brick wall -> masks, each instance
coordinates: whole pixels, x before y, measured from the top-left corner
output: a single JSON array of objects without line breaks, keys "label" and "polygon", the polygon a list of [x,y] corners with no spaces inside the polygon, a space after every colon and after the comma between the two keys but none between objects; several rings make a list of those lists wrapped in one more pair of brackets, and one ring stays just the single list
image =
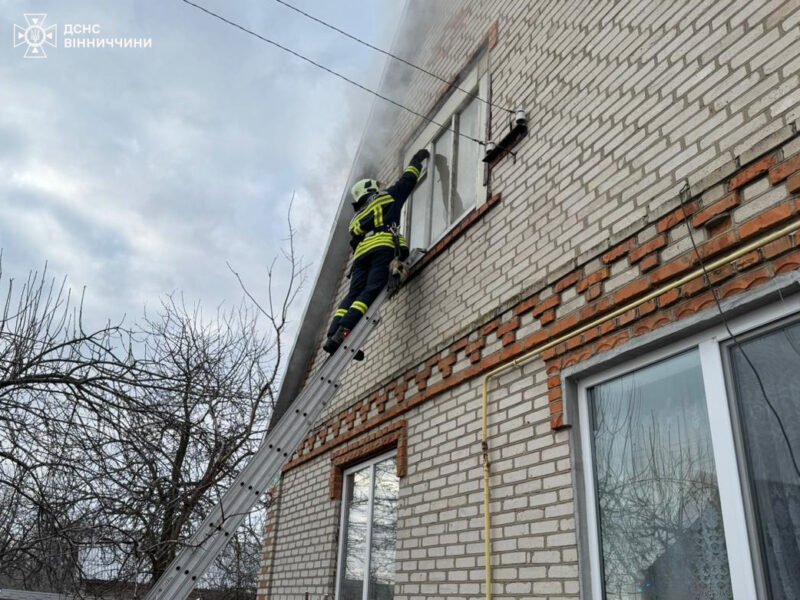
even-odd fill
[{"label": "brick wall", "polygon": [[[642,2],[463,3],[423,46],[418,59],[437,73],[454,73],[497,21],[497,45],[490,54],[494,100],[527,109],[532,133],[519,144],[517,160],[504,159],[491,170],[491,190],[500,200],[426,265],[383,313],[383,321],[367,346],[368,361],[348,367],[340,393],[287,466],[270,596],[284,598],[332,595],[339,502],[327,499],[332,453],[402,418],[408,422],[408,465],[399,508],[397,598],[483,594],[480,446],[480,376],[493,367],[668,283],[699,264],[687,232],[690,226],[702,258],[709,261],[799,217],[800,145],[797,134],[800,9],[795,2]],[[712,307],[713,299],[697,279],[564,342],[529,364],[500,377],[492,394],[490,440],[492,467],[492,525],[496,594],[577,598],[577,554],[567,429],[563,429],[559,370],[654,329]],[[786,271],[800,268],[800,237],[794,232],[711,273],[722,297],[743,293]],[[414,78],[407,94],[422,106],[434,102],[442,86]],[[395,122],[398,146],[387,152],[382,178],[396,168],[397,150],[416,123],[404,117]],[[684,218],[677,192],[690,183]],[[504,114],[493,111],[493,129],[504,128]]]},{"label": "brick wall", "polygon": [[298,469],[284,474],[281,484],[280,511],[276,537],[265,550],[270,556],[268,566],[269,573],[260,576],[261,581],[270,583],[270,588],[260,587],[259,598],[289,598],[298,599],[313,598],[317,600],[332,592],[335,570],[340,502],[330,501],[328,484],[330,471],[330,457],[323,457],[304,465],[304,469]]},{"label": "brick wall", "polygon": [[[800,116],[800,11],[795,2],[661,2],[655,10],[649,0],[618,2],[463,3],[425,44],[418,59],[434,72],[455,75],[497,22],[497,44],[490,56],[493,100],[505,106],[523,107],[529,115],[531,132],[516,148],[519,158],[502,160],[491,172],[491,193],[501,195],[501,203],[443,253],[395,299],[382,324],[368,345],[369,369],[354,364],[345,375],[343,389],[328,414],[351,402],[359,391],[442,348],[450,339],[496,312],[498,306],[531,287],[598,254],[614,240],[637,231],[677,205],[677,193],[686,179],[695,186],[708,176],[728,175],[738,159],[749,162],[757,142],[778,143],[791,137],[793,124]],[[380,178],[388,181],[400,171],[398,155],[420,119],[400,113],[392,137],[398,144],[387,150]],[[422,108],[432,106],[446,86],[428,77],[414,75],[405,101]],[[493,108],[492,127],[498,137],[505,132],[507,114]],[[343,277],[338,299],[350,282]]]},{"label": "brick wall", "polygon": [[[542,353],[552,377],[558,371],[552,367],[609,350],[627,340],[711,306],[714,300],[702,276],[665,292],[620,315],[571,337],[569,333],[617,310],[701,266],[789,222],[800,220],[800,135],[789,142],[740,169],[639,231],[623,239],[601,254],[526,295],[502,306],[501,315],[479,324],[443,349],[410,367],[394,379],[364,391],[356,402],[320,423],[300,445],[285,469],[291,469],[417,407],[438,395],[560,336],[567,336],[563,342]],[[726,265],[710,271],[710,280],[717,286],[720,300],[744,292],[800,265],[800,233],[794,231]],[[551,386],[552,427],[561,427],[560,385],[556,377]],[[695,252],[689,228],[697,248]]]}]

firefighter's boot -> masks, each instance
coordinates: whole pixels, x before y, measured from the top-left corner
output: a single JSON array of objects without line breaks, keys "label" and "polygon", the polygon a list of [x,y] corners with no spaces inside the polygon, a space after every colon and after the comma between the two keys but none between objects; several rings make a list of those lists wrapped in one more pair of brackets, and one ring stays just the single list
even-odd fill
[{"label": "firefighter's boot", "polygon": [[351,331],[342,327],[338,327],[336,331],[327,339],[323,346],[323,350],[331,355],[334,354]]}]

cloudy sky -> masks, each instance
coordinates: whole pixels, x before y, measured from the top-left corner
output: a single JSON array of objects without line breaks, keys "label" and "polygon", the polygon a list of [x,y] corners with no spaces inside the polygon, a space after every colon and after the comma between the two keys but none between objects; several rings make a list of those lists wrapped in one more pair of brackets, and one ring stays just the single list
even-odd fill
[{"label": "cloudy sky", "polygon": [[[309,293],[372,100],[369,95],[177,0],[0,0],[0,30],[5,31],[5,45],[0,44],[0,243],[4,284],[46,264],[53,275],[67,277],[72,289],[86,288],[86,310],[91,320],[135,320],[165,294],[178,291],[209,308],[238,302],[242,294],[225,261],[232,263],[255,293],[263,293],[265,268],[285,243],[287,209],[294,189],[297,195],[293,211],[300,252],[310,267],[305,292]],[[377,86],[384,58],[270,0],[195,0],[210,9],[297,50],[370,87]],[[395,0],[292,0],[298,6],[377,45],[388,46],[403,3]],[[46,25],[58,24],[58,48],[47,48],[47,59],[24,59],[25,47],[12,47],[13,24],[25,25],[24,13],[47,13]],[[63,48],[64,24],[98,24],[100,38],[152,38],[151,49]],[[293,308],[298,319],[306,302],[304,294]]]}]

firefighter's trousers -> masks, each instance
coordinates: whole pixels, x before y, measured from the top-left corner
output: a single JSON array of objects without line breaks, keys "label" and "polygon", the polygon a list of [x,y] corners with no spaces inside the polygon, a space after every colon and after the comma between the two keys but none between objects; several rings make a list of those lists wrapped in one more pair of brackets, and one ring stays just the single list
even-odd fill
[{"label": "firefighter's trousers", "polygon": [[327,335],[331,336],[340,326],[351,331],[387,283],[389,276],[389,266],[394,257],[394,249],[390,247],[378,247],[355,259],[353,264],[349,292],[340,304],[330,325]]}]

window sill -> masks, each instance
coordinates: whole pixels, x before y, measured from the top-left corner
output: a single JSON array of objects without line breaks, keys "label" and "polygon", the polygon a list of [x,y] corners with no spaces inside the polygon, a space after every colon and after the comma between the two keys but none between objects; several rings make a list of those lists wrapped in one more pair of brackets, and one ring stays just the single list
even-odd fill
[{"label": "window sill", "polygon": [[482,206],[467,213],[458,224],[457,224],[426,252],[423,258],[412,267],[409,280],[413,278],[431,262],[444,252],[447,248],[500,202],[502,196],[498,193],[489,198]]}]

